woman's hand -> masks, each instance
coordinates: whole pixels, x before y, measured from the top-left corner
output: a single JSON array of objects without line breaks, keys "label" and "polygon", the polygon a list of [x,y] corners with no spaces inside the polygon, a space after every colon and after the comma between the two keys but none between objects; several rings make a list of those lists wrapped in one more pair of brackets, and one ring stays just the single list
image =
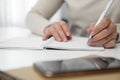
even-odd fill
[{"label": "woman's hand", "polygon": [[63,21],[58,21],[60,22],[56,22],[52,24],[45,28],[43,38],[43,40],[46,40],[53,36],[56,40],[61,42],[65,42],[71,39],[71,34],[68,27],[67,23]]},{"label": "woman's hand", "polygon": [[88,33],[91,35],[93,35],[93,37],[88,43],[88,45],[93,46],[104,46],[106,48],[111,48],[115,47],[116,43],[117,35],[118,35],[117,30],[115,23],[113,23],[109,18],[105,18],[99,23],[101,24],[98,24],[95,28],[95,23],[91,24],[90,28],[88,29]]}]

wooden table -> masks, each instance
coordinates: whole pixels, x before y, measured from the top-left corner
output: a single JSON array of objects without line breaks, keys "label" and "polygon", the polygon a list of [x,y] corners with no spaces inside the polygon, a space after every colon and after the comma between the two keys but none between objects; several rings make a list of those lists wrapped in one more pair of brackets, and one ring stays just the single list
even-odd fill
[{"label": "wooden table", "polygon": [[36,68],[30,67],[24,67],[26,68],[17,69],[8,71],[7,73],[8,73],[23,80],[120,80],[120,70],[116,70],[104,71],[90,72],[86,72],[72,73],[62,75],[58,75],[53,77],[47,78],[49,77],[45,77],[40,73],[36,70],[34,69]]}]

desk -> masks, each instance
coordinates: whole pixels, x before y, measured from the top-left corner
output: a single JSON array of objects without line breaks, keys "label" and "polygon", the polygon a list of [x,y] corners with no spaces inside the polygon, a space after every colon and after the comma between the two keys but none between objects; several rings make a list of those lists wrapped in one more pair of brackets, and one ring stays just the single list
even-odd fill
[{"label": "desk", "polygon": [[26,68],[17,69],[8,71],[7,73],[12,74],[10,75],[16,76],[16,77],[21,79],[24,80],[120,80],[120,70],[118,71],[107,71],[95,72],[81,73],[74,73],[61,75],[49,78],[43,76],[39,73],[32,67],[24,67]]},{"label": "desk", "polygon": [[[13,50],[5,49],[0,49],[0,69],[4,71],[13,70],[13,69],[17,69],[18,70],[14,70],[19,74],[19,70],[21,74],[21,71],[24,71],[22,72],[26,71],[26,72],[30,70],[26,70],[29,69],[31,70],[29,71],[33,71],[32,67],[29,68],[30,65],[31,66],[32,66],[34,62],[39,61],[54,60],[59,59],[59,60],[63,59],[76,58],[81,57],[79,56],[87,54],[87,52],[75,51],[76,52],[72,51],[65,51],[67,52],[61,51],[46,51],[38,50],[40,51],[30,50],[19,50],[11,49]],[[26,29],[22,28],[19,28],[13,27],[11,28],[1,28],[0,31],[0,41],[8,40],[8,39],[20,36],[26,36],[31,35],[30,31]],[[116,56],[115,57],[120,59],[120,47],[118,47],[114,49],[105,50],[105,52],[104,56],[109,56],[109,54],[114,54],[112,55],[116,54]],[[109,77],[116,77],[116,80],[120,80],[120,77],[119,78],[118,74],[120,75],[120,71],[119,73],[112,74],[109,74],[114,76],[106,76]],[[62,79],[50,79],[53,80],[69,80],[71,79],[69,78],[64,79],[60,78]],[[73,79],[70,80],[80,80],[76,77]],[[22,69],[22,70],[18,68],[22,68],[23,67],[28,67],[28,68]],[[94,79],[95,78],[91,78],[88,80],[92,79],[90,80],[96,80],[96,78]],[[98,53],[98,55],[103,55],[100,53]],[[120,44],[116,45],[119,46],[120,46]],[[103,76],[105,75],[101,75],[99,76]],[[42,80],[46,80],[48,79],[44,79]],[[84,77],[83,80],[85,80]],[[74,52],[74,56],[73,54]],[[9,71],[11,72],[13,71]],[[27,75],[29,75],[28,73]],[[29,78],[28,80],[30,80]]]}]

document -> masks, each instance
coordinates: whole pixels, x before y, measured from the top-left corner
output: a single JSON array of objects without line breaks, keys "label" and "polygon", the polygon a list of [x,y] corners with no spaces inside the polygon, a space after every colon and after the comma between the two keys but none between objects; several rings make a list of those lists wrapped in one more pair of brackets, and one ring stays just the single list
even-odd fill
[{"label": "document", "polygon": [[46,42],[43,42],[41,37],[37,36],[33,35],[35,36],[31,35],[30,36],[24,37],[18,37],[10,39],[6,41],[0,42],[0,48],[3,49],[26,49],[35,50],[39,50],[43,49],[42,45]]},{"label": "document", "polygon": [[0,48],[5,49],[3,48],[7,49],[5,48],[10,49],[14,48],[21,49],[27,49],[40,50],[44,48],[46,49],[50,49],[65,50],[80,51],[102,51],[105,49],[102,47],[94,47],[88,46],[87,42],[88,40],[88,38],[82,37],[73,37],[70,41],[66,42],[59,42],[53,39],[50,39],[46,41],[42,41],[42,38],[38,36],[29,36],[27,37],[21,37],[15,38],[2,42],[0,42]]},{"label": "document", "polygon": [[70,41],[66,42],[59,42],[54,40],[54,39],[46,44],[44,47],[44,48],[49,49],[53,49],[62,50],[66,50],[79,51],[104,51],[104,48],[102,47],[92,47],[87,44],[88,38],[82,37],[72,37],[72,39]]}]

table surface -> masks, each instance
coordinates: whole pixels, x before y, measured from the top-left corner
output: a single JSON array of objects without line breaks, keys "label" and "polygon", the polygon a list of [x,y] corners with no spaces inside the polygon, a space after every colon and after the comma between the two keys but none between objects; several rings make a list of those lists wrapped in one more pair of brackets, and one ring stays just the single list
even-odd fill
[{"label": "table surface", "polygon": [[[58,59],[56,60],[60,59],[59,60],[63,59],[76,58],[81,57],[79,56],[88,54],[88,52],[76,51],[55,51],[49,50],[51,51],[37,50],[28,50],[20,49],[22,50],[14,49],[0,49],[0,70],[5,70],[3,71],[14,69],[23,67],[32,66],[34,62],[39,61],[50,60],[54,60]],[[14,37],[18,37],[31,35],[31,33],[28,29],[24,28],[12,27],[9,27],[5,28],[0,28],[0,41],[3,41],[14,38]],[[120,49],[119,49],[120,47],[116,47],[118,48],[105,50],[105,52],[104,56],[109,56],[109,54],[113,55],[116,54],[116,56],[115,57],[120,59]],[[98,55],[100,55],[103,53],[98,53]],[[116,45],[119,46],[120,46],[120,44]]]},{"label": "table surface", "polygon": [[[7,72],[7,73],[12,75],[13,76],[22,80],[120,80],[120,70],[103,71],[98,71],[84,72],[72,73],[68,73],[54,76],[47,78],[49,77],[44,77],[41,73],[34,69],[34,67],[23,67],[25,68],[16,69],[8,71]],[[30,76],[25,76],[28,75]]]}]

